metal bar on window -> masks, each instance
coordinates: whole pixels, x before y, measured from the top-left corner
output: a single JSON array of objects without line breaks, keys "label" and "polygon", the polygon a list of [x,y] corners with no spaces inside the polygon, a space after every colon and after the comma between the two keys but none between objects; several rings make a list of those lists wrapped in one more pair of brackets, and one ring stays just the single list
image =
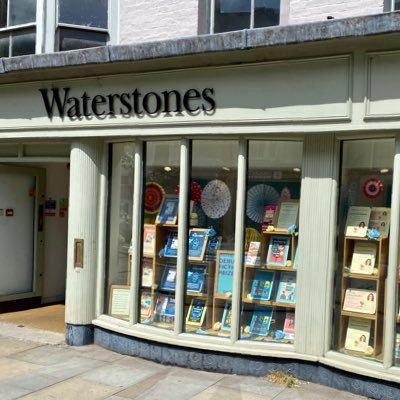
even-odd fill
[{"label": "metal bar on window", "polygon": [[77,25],[73,24],[63,23],[58,22],[57,25],[57,27],[69,28],[74,29],[78,29],[87,31],[91,31],[104,33],[108,33],[108,29],[103,28],[91,27],[83,25]]}]

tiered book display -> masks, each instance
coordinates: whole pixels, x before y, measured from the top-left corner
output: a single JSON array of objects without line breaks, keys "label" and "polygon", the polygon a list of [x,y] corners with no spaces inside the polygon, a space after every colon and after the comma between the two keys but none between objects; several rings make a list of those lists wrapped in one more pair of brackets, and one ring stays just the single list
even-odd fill
[{"label": "tiered book display", "polygon": [[[382,355],[384,322],[384,307],[385,281],[387,273],[388,251],[388,233],[390,217],[390,208],[351,207],[348,212],[343,249],[343,259],[341,273],[341,310],[339,330],[339,347],[343,352],[358,356],[371,357],[379,359]],[[375,228],[382,225],[381,232]]]}]

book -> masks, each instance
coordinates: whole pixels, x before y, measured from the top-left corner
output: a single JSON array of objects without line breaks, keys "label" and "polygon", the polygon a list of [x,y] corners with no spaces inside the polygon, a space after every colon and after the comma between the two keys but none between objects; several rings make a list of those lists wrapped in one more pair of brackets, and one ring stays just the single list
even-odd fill
[{"label": "book", "polygon": [[346,334],[345,345],[345,349],[353,351],[365,352],[367,350],[369,343],[371,327],[371,320],[350,317],[349,320]]},{"label": "book", "polygon": [[390,220],[390,216],[391,212],[390,208],[382,207],[372,207],[371,210],[370,218],[368,226],[369,229],[377,229],[380,233],[382,238],[387,238],[389,234]]},{"label": "book", "polygon": [[376,243],[369,242],[365,242],[357,241],[354,246],[354,247],[350,269],[350,273],[361,274],[367,274],[372,275],[374,270],[376,255],[377,247]]},{"label": "book", "polygon": [[178,235],[177,231],[173,230],[175,231],[171,231],[168,233],[167,242],[164,248],[164,256],[167,257],[177,257],[178,247]]},{"label": "book", "polygon": [[154,319],[156,322],[173,323],[175,316],[175,300],[174,296],[161,294],[157,296],[156,305],[154,315]]},{"label": "book", "polygon": [[186,319],[186,323],[189,325],[202,326],[204,322],[205,315],[207,310],[206,299],[198,299],[194,298],[196,299],[192,299],[187,315]]},{"label": "book", "polygon": [[269,227],[267,226],[274,226],[276,223],[276,218],[278,211],[278,206],[276,205],[265,205],[264,208],[264,213],[262,225],[262,229],[265,229]]},{"label": "book", "polygon": [[271,236],[270,242],[269,244],[267,256],[265,264],[271,266],[282,266],[282,267],[286,266],[289,251],[290,243],[290,236]]},{"label": "book", "polygon": [[296,300],[296,274],[293,272],[282,272],[280,278],[276,297],[276,301],[282,303],[286,303],[295,304]]},{"label": "book", "polygon": [[396,333],[395,344],[395,355],[396,365],[399,365],[400,363],[400,332],[398,332]]},{"label": "book", "polygon": [[295,314],[292,312],[287,312],[285,318],[283,330],[284,335],[285,339],[294,340],[295,334]]},{"label": "book", "polygon": [[292,266],[292,268],[297,270],[298,268],[298,264],[299,250],[298,252],[299,246],[297,245],[295,252],[294,260]]},{"label": "book", "polygon": [[362,289],[354,289],[350,288],[346,289],[345,296],[343,304],[343,310],[346,311],[362,313],[367,314],[375,314],[376,310],[376,292],[374,291]]},{"label": "book", "polygon": [[143,230],[143,255],[146,256],[150,257],[154,256],[155,248],[155,226],[153,225],[145,224]]},{"label": "book", "polygon": [[362,237],[366,237],[370,216],[371,212],[371,208],[367,207],[351,206],[348,211],[346,222],[345,236]]},{"label": "book", "polygon": [[219,250],[221,245],[222,240],[222,236],[212,236],[208,238],[206,250],[204,256],[204,260],[207,261],[216,261],[217,255],[217,250]]},{"label": "book", "polygon": [[142,291],[141,296],[141,317],[144,319],[149,319],[151,318],[152,310],[152,296],[150,291]]},{"label": "book", "polygon": [[186,287],[187,291],[201,293],[203,289],[205,280],[206,270],[206,265],[202,264],[194,264],[190,263],[188,267],[187,274],[187,282]]},{"label": "book", "polygon": [[256,299],[265,300],[270,300],[275,274],[276,273],[272,271],[262,270],[256,270],[252,284],[251,293],[252,298]]},{"label": "book", "polygon": [[260,248],[261,242],[255,241],[251,241],[245,258],[245,264],[251,266],[260,266]]},{"label": "book", "polygon": [[165,265],[162,277],[160,284],[160,289],[163,290],[171,291],[175,291],[176,285],[176,277],[177,269],[176,271],[176,266],[177,265],[169,263]]},{"label": "book", "polygon": [[256,308],[253,313],[249,331],[249,333],[263,336],[267,336],[270,327],[272,316],[272,309],[266,308]]},{"label": "book", "polygon": [[232,318],[232,302],[230,301],[226,301],[221,322],[221,329],[224,330],[229,331],[231,330]]},{"label": "book", "polygon": [[144,287],[148,287],[148,288],[152,287],[153,281],[153,259],[143,258],[142,261],[142,265],[141,286]]},{"label": "book", "polygon": [[208,229],[198,229],[196,228],[189,231],[188,244],[188,256],[189,260],[202,261],[203,259],[207,244],[208,236]]},{"label": "book", "polygon": [[277,229],[281,229],[286,230],[293,225],[297,225],[298,216],[299,208],[299,201],[295,201],[291,200],[292,201],[284,201],[280,202],[279,207],[279,212],[277,222]]}]

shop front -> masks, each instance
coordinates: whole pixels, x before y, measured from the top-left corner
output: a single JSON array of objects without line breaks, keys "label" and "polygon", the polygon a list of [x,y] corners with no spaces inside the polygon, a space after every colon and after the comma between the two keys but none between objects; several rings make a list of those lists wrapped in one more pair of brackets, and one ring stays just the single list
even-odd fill
[{"label": "shop front", "polygon": [[369,395],[397,393],[400,380],[400,335],[398,250],[400,215],[400,85],[397,78],[400,61],[396,35],[377,37],[294,45],[290,60],[285,49],[259,45],[250,53],[239,48],[223,57],[220,53],[182,58],[148,62],[130,61],[136,71],[128,73],[127,62],[97,65],[92,76],[70,76],[69,68],[51,70],[45,80],[30,79],[26,70],[26,83],[2,85],[2,129],[7,141],[22,141],[32,137],[45,144],[56,138],[71,142],[66,305],[67,341],[74,345],[94,342],[121,352],[185,366],[243,374],[263,375],[273,368],[284,369],[300,377]]}]

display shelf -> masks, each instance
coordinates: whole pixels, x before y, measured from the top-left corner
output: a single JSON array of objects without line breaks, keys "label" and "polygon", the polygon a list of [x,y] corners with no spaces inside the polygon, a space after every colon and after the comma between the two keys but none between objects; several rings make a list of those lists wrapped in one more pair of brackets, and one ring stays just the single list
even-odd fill
[{"label": "display shelf", "polygon": [[277,307],[290,308],[295,309],[296,305],[295,303],[286,303],[269,300],[252,299],[248,298],[243,298],[242,303],[263,305],[271,307]]}]

